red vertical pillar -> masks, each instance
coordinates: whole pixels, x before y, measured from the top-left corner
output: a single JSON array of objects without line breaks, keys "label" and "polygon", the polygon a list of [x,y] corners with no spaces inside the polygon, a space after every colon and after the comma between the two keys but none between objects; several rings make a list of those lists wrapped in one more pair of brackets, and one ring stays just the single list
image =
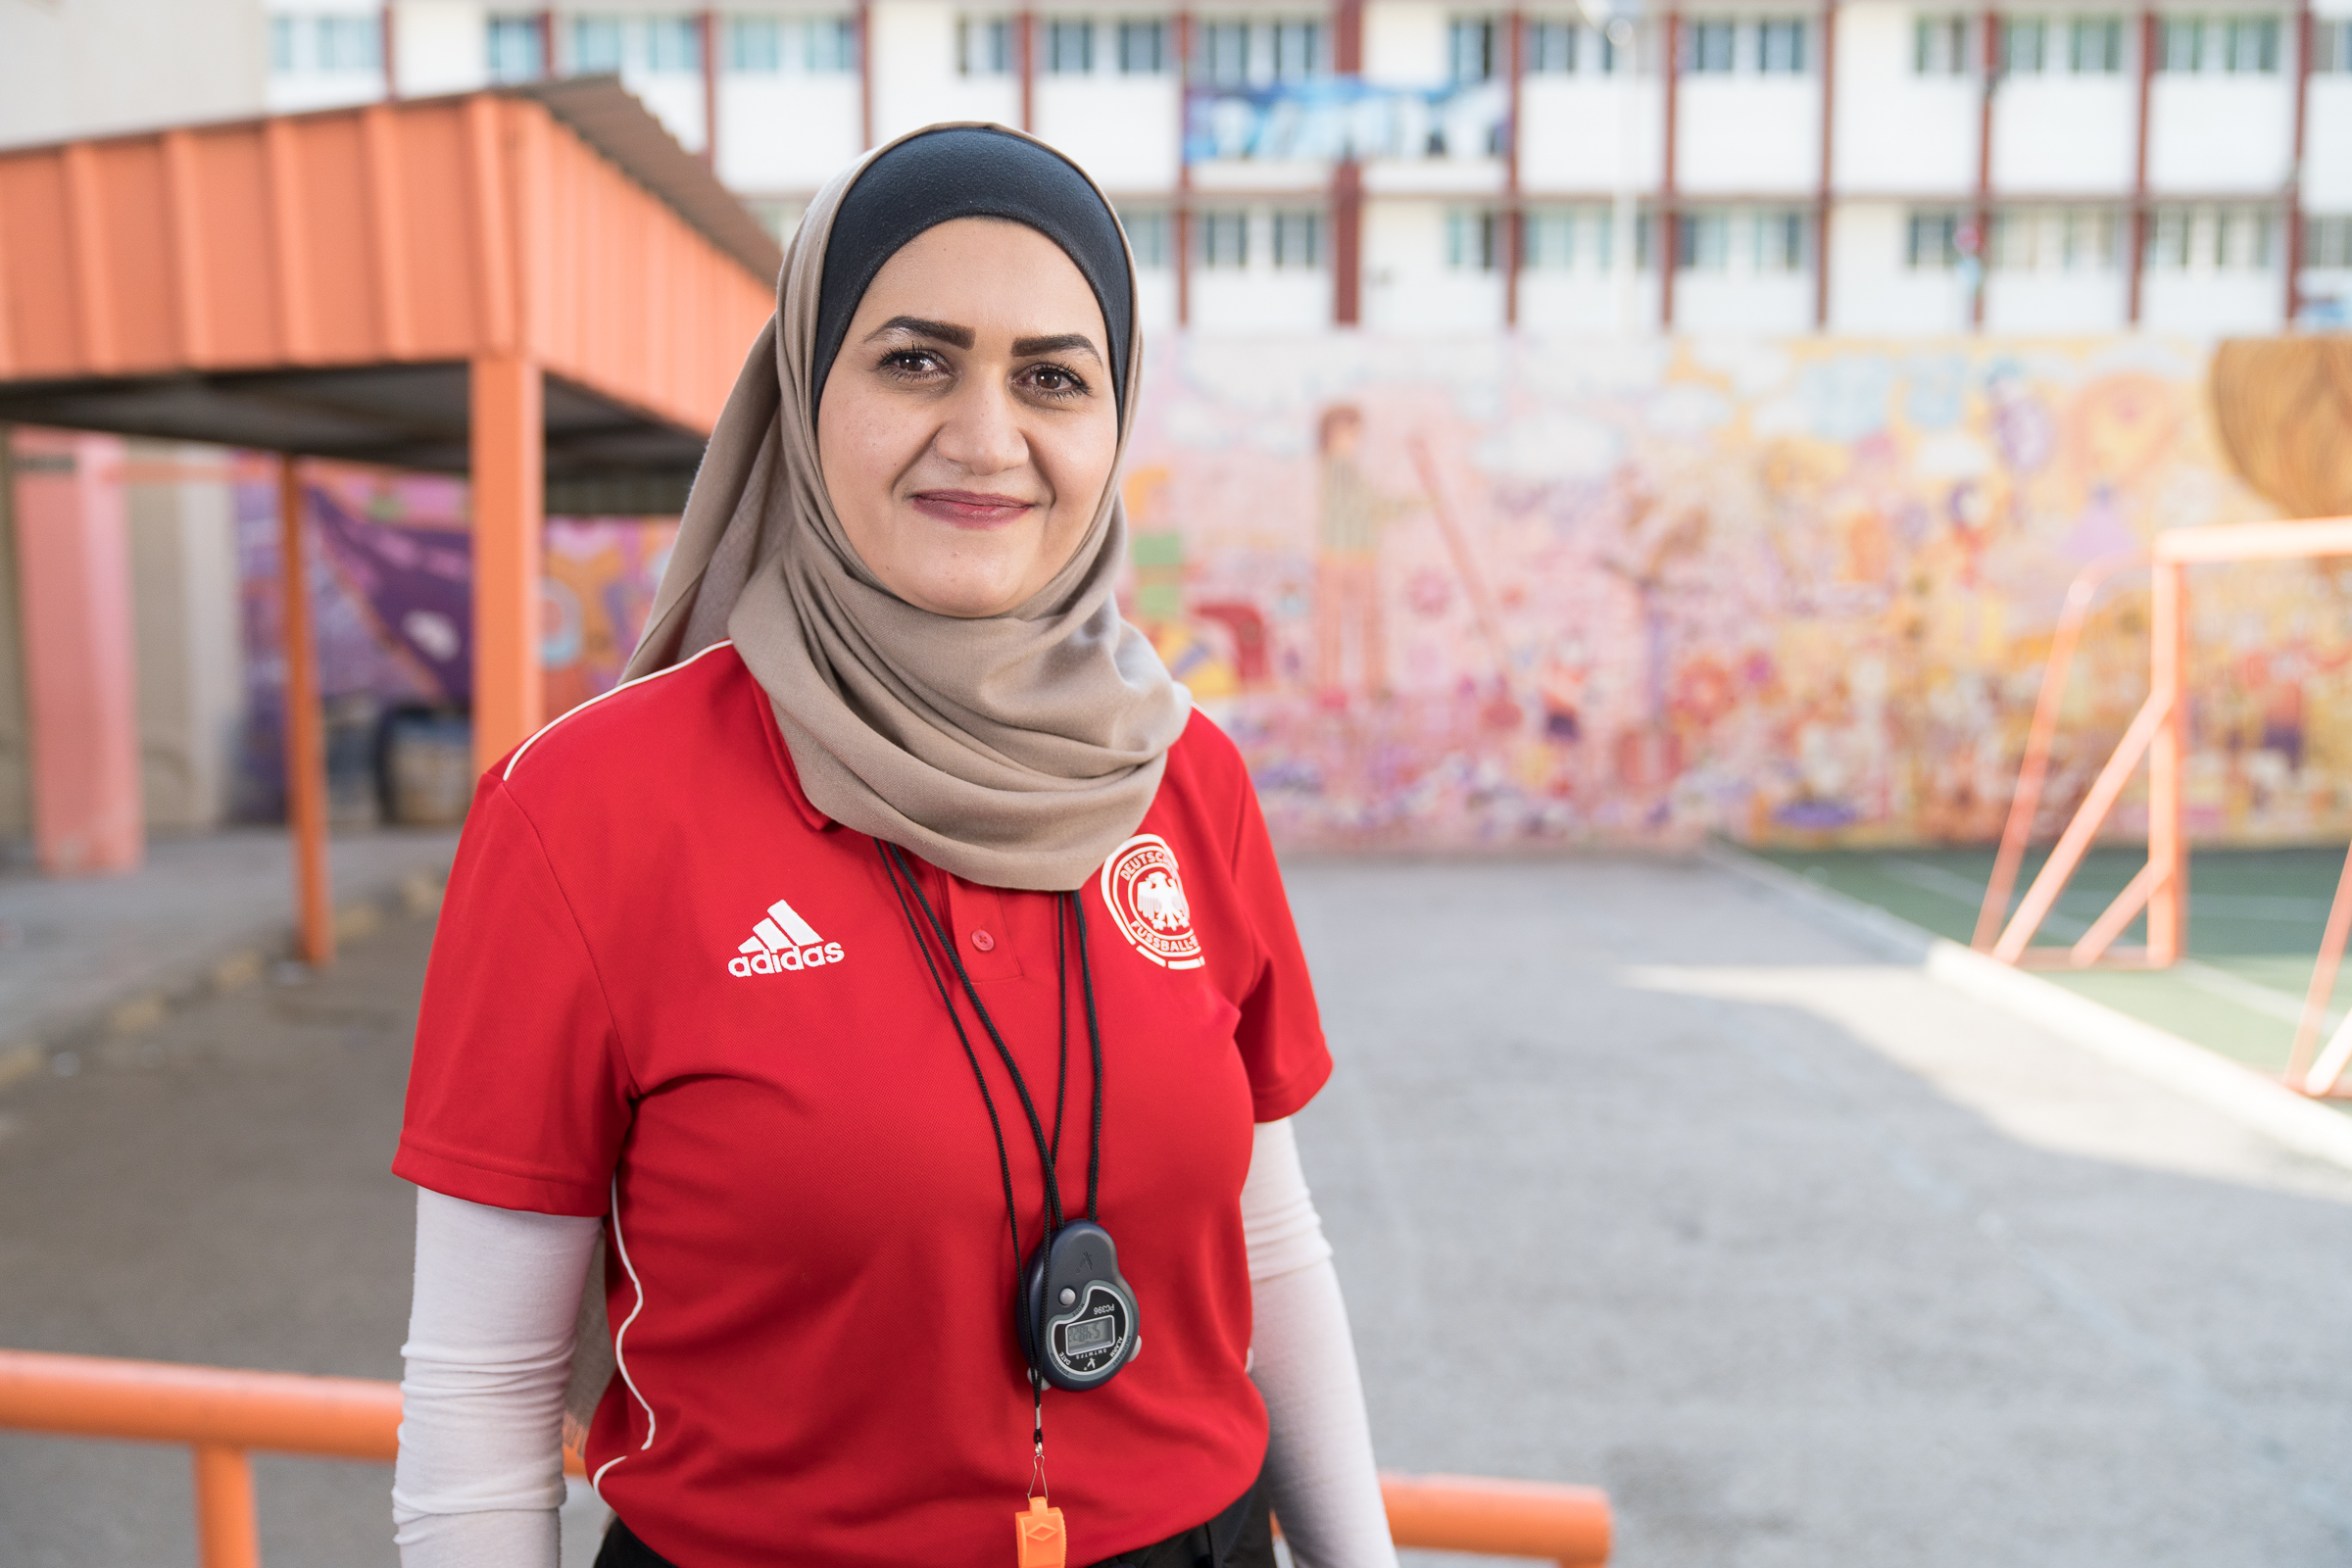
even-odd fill
[{"label": "red vertical pillar", "polygon": [[872,51],[872,21],[870,0],[858,0],[855,20],[856,46],[858,52],[860,122],[860,149],[871,149],[874,144],[874,104]]},{"label": "red vertical pillar", "polygon": [[1970,312],[1971,329],[1982,330],[1991,263],[1990,226],[1991,216],[1990,195],[1992,172],[1995,90],[2001,74],[2000,47],[2001,16],[1989,10],[1983,15],[1982,66],[1983,74],[1980,119],[1980,142],[1973,225],[1976,238],[1975,255],[1978,267]]},{"label": "red vertical pillar", "polygon": [[1825,0],[1821,21],[1821,105],[1819,121],[1820,156],[1814,222],[1815,330],[1827,331],[1830,301],[1830,247],[1834,177],[1834,144],[1838,9],[1837,0]]},{"label": "red vertical pillar", "polygon": [[2153,11],[2142,11],[2139,17],[2137,61],[2138,78],[2135,160],[2128,238],[2127,322],[2135,327],[2141,320],[2144,274],[2148,233],[2148,172],[2153,80],[2159,44],[2159,24]]},{"label": "red vertical pillar", "polygon": [[1033,12],[1023,9],[1015,18],[1019,95],[1020,130],[1035,134],[1034,106],[1035,69],[1035,17]]},{"label": "red vertical pillar", "polygon": [[2286,228],[2282,246],[2287,270],[2284,290],[2284,330],[2293,331],[2300,312],[2300,270],[2303,264],[2303,216],[2302,197],[2307,127],[2307,109],[2314,24],[2310,0],[2302,0],[2295,13],[2293,40],[2296,76],[2293,112],[2292,151],[2283,219]]},{"label": "red vertical pillar", "polygon": [[[1361,320],[1362,243],[1362,190],[1361,170],[1350,149],[1333,171],[1330,193],[1332,228],[1333,318],[1335,325],[1357,326]],[[1360,77],[1362,71],[1363,0],[1339,0],[1334,12],[1333,64],[1335,74],[1347,78]]]},{"label": "red vertical pillar", "polygon": [[1663,140],[1661,198],[1656,216],[1660,231],[1660,242],[1656,248],[1661,270],[1661,329],[1671,331],[1674,325],[1676,273],[1678,265],[1677,182],[1681,17],[1680,11],[1668,10],[1664,20],[1664,45],[1661,62],[1663,76]]},{"label": "red vertical pillar", "polygon": [[1524,212],[1521,196],[1520,135],[1524,71],[1524,13],[1513,9],[1506,18],[1505,68],[1508,74],[1508,115],[1504,142],[1506,206],[1504,220],[1505,325],[1515,328],[1519,321],[1520,275],[1524,257]]},{"label": "red vertical pillar", "polygon": [[718,105],[719,75],[718,47],[721,40],[717,13],[705,9],[697,17],[700,45],[704,101],[705,145],[702,156],[706,166],[715,172],[718,153]]},{"label": "red vertical pillar", "polygon": [[1189,158],[1189,127],[1195,25],[1193,14],[1188,10],[1179,12],[1175,21],[1178,83],[1177,104],[1177,202],[1172,224],[1176,285],[1176,317],[1179,329],[1189,325],[1192,250],[1191,172]]},{"label": "red vertical pillar", "polygon": [[135,651],[122,447],[120,439],[24,428],[14,436],[15,512],[35,846],[40,866],[47,875],[81,875],[134,869],[143,858],[143,819],[137,724]]}]

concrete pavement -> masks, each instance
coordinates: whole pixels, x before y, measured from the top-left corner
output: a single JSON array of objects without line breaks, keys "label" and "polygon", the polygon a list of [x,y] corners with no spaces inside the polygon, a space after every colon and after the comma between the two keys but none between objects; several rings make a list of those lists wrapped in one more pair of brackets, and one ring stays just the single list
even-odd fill
[{"label": "concrete pavement", "polygon": [[[1599,1482],[1614,1494],[1628,1568],[1800,1565],[2321,1565],[2352,1558],[2352,1494],[2335,1459],[2352,1438],[2352,1372],[2337,1349],[2352,1279],[2352,1174],[2280,1152],[2252,1132],[1806,924],[1737,878],[1696,864],[1578,858],[1519,862],[1302,862],[1291,881],[1342,1070],[1300,1122],[1307,1169],[1339,1251],[1386,1465]],[[410,1195],[386,1173],[428,922],[391,922],[321,981],[215,996],[89,1052],[80,1076],[24,1081],[0,1099],[0,1344],[391,1377],[405,1314]],[[0,1436],[0,1562],[42,1568],[185,1563],[192,1556],[184,1456],[179,1453]],[[392,1562],[382,1469],[275,1460],[262,1467],[265,1553],[272,1568]]]}]

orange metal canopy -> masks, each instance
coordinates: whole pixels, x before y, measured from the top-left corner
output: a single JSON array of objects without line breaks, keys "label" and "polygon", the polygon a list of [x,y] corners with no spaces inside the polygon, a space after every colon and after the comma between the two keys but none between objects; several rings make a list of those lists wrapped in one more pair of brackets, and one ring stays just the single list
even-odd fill
[{"label": "orange metal canopy", "polygon": [[195,440],[456,473],[469,467],[469,366],[487,357],[521,358],[544,370],[545,470],[556,511],[674,511],[747,346],[769,312],[780,254],[772,238],[612,77],[0,151],[0,419]]},{"label": "orange metal canopy", "polygon": [[[476,760],[486,766],[543,722],[539,655],[544,513],[677,511],[743,356],[769,313],[780,251],[749,214],[611,77],[0,151],[0,420],[232,445],[283,453],[281,541],[290,611],[305,583],[294,457],[320,456],[470,475],[473,541],[473,730]],[[305,957],[323,962],[333,948],[314,649],[289,613],[286,752]],[[84,726],[45,710],[34,712],[34,748],[72,748]],[[126,583],[74,582],[66,593],[127,593]]]}]

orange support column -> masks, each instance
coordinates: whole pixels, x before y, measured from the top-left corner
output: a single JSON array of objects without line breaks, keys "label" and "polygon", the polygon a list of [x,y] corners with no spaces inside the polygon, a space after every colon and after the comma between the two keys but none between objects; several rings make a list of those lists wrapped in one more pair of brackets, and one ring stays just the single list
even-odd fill
[{"label": "orange support column", "polygon": [[40,868],[52,876],[130,871],[143,859],[143,831],[133,620],[122,446],[118,438],[24,429],[14,437],[16,532],[31,760],[34,836]]},{"label": "orange support column", "polygon": [[2185,949],[2188,873],[2182,788],[2188,718],[2185,683],[2186,567],[2180,563],[2161,563],[2155,567],[2152,602],[2152,696],[2170,699],[2150,750],[2149,828],[2149,868],[2158,878],[2146,909],[2147,949],[2150,963],[2161,967],[2176,962]]},{"label": "orange support column", "polygon": [[543,377],[538,364],[515,354],[476,358],[471,367],[471,447],[473,561],[473,748],[477,769],[485,770],[544,723],[540,661],[544,479]]},{"label": "orange support column", "polygon": [[335,942],[328,858],[325,750],[317,644],[309,586],[303,497],[297,460],[289,456],[279,459],[281,635],[285,664],[283,734],[287,821],[294,854],[297,909],[296,956],[315,968],[333,962]]},{"label": "orange support column", "polygon": [[199,1568],[260,1568],[257,1519],[250,1463],[243,1449],[212,1444],[198,1444],[193,1448]]}]

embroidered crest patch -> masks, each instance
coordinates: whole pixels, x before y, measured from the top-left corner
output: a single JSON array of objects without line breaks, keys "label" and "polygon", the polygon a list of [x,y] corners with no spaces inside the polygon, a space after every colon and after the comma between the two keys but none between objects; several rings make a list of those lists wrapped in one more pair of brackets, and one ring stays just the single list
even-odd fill
[{"label": "embroidered crest patch", "polygon": [[1142,834],[1127,840],[1103,864],[1101,881],[1103,900],[1123,935],[1146,958],[1174,970],[1200,967],[1204,960],[1173,851],[1159,835]]}]

